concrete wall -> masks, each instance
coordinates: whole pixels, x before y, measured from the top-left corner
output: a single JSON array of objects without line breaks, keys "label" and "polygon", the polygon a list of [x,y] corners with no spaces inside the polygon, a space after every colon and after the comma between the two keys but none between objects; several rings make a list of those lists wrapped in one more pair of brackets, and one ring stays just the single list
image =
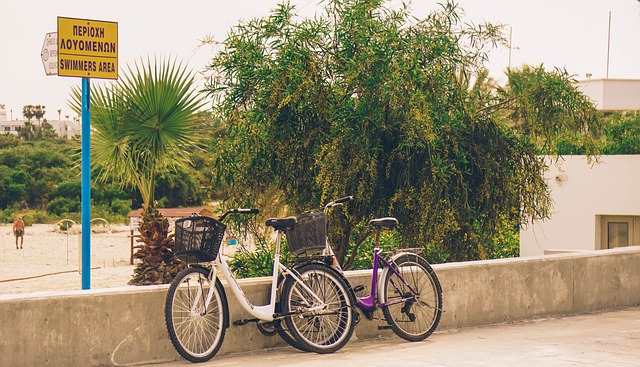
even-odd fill
[{"label": "concrete wall", "polygon": [[[596,236],[600,229],[596,227],[596,217],[602,215],[640,215],[640,190],[637,190],[637,183],[640,179],[640,155],[601,156],[601,163],[593,164],[587,162],[586,156],[561,156],[558,161],[551,164],[546,176],[551,192],[553,206],[551,218],[543,221],[538,221],[520,230],[520,257],[543,255],[545,251],[550,249],[573,250],[596,250]],[[570,228],[579,228],[579,230],[566,230]]]},{"label": "concrete wall", "polygon": [[[168,338],[164,323],[164,302],[167,286],[131,287],[114,290],[97,290],[25,295],[0,295],[0,336],[0,366],[118,366],[167,361],[179,359]],[[445,264],[434,266],[442,285],[445,311],[438,330],[452,329],[613,308],[640,305],[640,246],[587,253],[554,255],[541,257]],[[219,354],[286,346],[278,337],[263,337],[253,324],[239,327],[230,326]],[[268,280],[262,278],[255,280],[241,280],[248,297],[258,303],[266,301]],[[391,331],[377,331],[378,322],[364,319],[358,324],[354,338],[362,339],[393,335]],[[349,280],[354,284],[369,284],[369,271],[348,272]],[[230,299],[231,320],[247,317],[234,299]]]}]

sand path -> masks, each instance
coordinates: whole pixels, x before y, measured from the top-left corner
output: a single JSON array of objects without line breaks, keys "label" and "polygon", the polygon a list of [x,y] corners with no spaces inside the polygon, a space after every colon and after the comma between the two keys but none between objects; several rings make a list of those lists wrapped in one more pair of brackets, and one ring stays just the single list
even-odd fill
[{"label": "sand path", "polygon": [[[52,224],[37,224],[26,227],[23,250],[16,249],[11,225],[0,225],[0,294],[9,294],[56,291],[63,290],[80,290],[82,279],[79,269],[81,268],[79,257],[79,235],[62,233]],[[133,267],[130,263],[131,232],[128,226],[112,226],[110,228],[98,226],[91,235],[91,265],[92,269],[90,273],[91,289],[125,287],[133,274]]]}]

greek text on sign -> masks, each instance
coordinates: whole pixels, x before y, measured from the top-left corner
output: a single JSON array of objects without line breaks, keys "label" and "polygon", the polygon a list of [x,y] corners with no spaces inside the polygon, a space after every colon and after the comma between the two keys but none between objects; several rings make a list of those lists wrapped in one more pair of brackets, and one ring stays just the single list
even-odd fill
[{"label": "greek text on sign", "polygon": [[58,17],[58,75],[65,76],[111,79],[117,79],[118,75],[118,24],[114,22]]},{"label": "greek text on sign", "polygon": [[50,32],[45,35],[45,37],[41,53],[41,57],[45,72],[46,75],[57,75],[58,62],[57,49],[57,32]]}]

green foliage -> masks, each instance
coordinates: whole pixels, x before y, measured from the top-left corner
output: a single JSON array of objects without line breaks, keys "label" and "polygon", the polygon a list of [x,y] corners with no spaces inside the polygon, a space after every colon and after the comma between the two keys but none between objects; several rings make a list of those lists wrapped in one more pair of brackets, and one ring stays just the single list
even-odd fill
[{"label": "green foliage", "polygon": [[[26,226],[30,226],[36,223],[46,223],[51,222],[51,218],[46,211],[42,210],[27,210],[23,211],[20,211],[20,215],[21,215]],[[13,213],[11,221],[15,220],[18,215]]]},{"label": "green foliage", "polygon": [[[275,252],[275,242],[271,241],[273,233],[271,229],[266,229],[261,225],[264,221],[260,215],[232,215],[226,218],[227,230],[227,237],[231,234],[235,236],[238,240],[238,244],[235,246],[236,252],[228,261],[230,267],[236,276],[240,278],[246,278],[272,275]],[[286,238],[283,236],[280,261],[286,264],[291,257],[286,244]],[[243,243],[244,239],[252,238],[254,249],[250,250],[251,243]],[[220,212],[225,211],[221,207]]]},{"label": "green foliage", "polygon": [[189,167],[180,168],[175,172],[167,172],[160,175],[157,180],[157,187],[155,193],[156,197],[161,198],[158,200],[160,207],[196,206],[203,202],[204,198],[203,193],[200,189],[201,184],[197,179],[194,168]]},{"label": "green foliage", "polygon": [[602,152],[604,154],[640,154],[640,113],[634,112],[635,113],[613,114],[606,118],[605,123],[605,132],[606,138]]},{"label": "green foliage", "polygon": [[18,146],[20,145],[21,141],[14,136],[12,135],[0,135],[0,149],[5,149]]},{"label": "green foliage", "polygon": [[[140,225],[140,246],[135,256],[140,260],[130,283],[138,285],[161,284],[170,281],[180,267],[173,253],[173,240],[167,233],[166,219],[157,212],[158,202],[155,198],[157,176],[163,173],[185,171],[189,166],[190,153],[198,148],[198,110],[202,105],[202,100],[193,88],[194,74],[175,60],[168,58],[128,66],[126,71],[115,83],[108,86],[98,86],[92,90],[92,105],[91,124],[93,128],[91,160],[97,182],[115,182],[124,187],[136,188],[142,197],[143,215]],[[72,91],[73,107],[79,114],[81,109],[81,91],[77,88]],[[171,195],[162,199],[171,205]]]},{"label": "green foliage", "polygon": [[487,258],[490,259],[519,257],[520,253],[520,247],[519,226],[512,226],[509,228],[500,228],[492,237],[492,252],[488,254]]},{"label": "green foliage", "polygon": [[[79,219],[75,212],[80,210],[81,185],[79,167],[75,165],[74,159],[80,147],[79,142],[61,139],[44,139],[26,142],[12,136],[0,136],[0,213],[8,213],[0,215],[0,223],[12,223],[11,217],[21,209],[31,208],[50,209],[49,215],[44,220],[48,222],[71,217]],[[176,207],[198,205],[202,202],[204,191],[200,190],[201,186],[208,184],[207,179],[192,167],[177,172],[161,174],[158,181],[158,192],[161,197],[170,199],[164,201],[166,206]],[[112,223],[124,223],[132,207],[132,199],[137,200],[137,208],[141,204],[135,190],[131,191],[119,187],[117,183],[110,182],[96,182],[91,186],[92,216],[106,218]]]},{"label": "green foliage", "polygon": [[596,109],[572,85],[572,78],[561,70],[547,71],[541,66],[507,71],[508,85],[499,88],[488,78],[484,66],[489,48],[504,43],[500,27],[489,24],[474,25],[461,21],[459,8],[449,1],[423,19],[415,19],[407,6],[392,10],[386,1],[335,0],[326,3],[326,12],[311,19],[295,19],[295,9],[287,3],[279,5],[269,16],[239,23],[228,34],[222,48],[209,65],[215,76],[208,88],[215,101],[216,112],[226,132],[211,145],[218,169],[216,181],[227,187],[234,200],[256,201],[276,187],[294,212],[320,207],[321,203],[349,194],[356,196],[331,232],[336,254],[342,264],[352,264],[366,232],[356,230],[373,217],[391,215],[400,219],[402,236],[410,243],[422,243],[429,252],[453,262],[484,257],[483,240],[491,235],[505,217],[511,222],[519,223],[548,216],[550,203],[547,186],[541,176],[546,167],[537,155],[536,146],[549,146],[554,136],[567,130],[582,134],[590,148],[599,129]]},{"label": "green foliage", "polygon": [[[601,154],[608,155],[640,154],[640,113],[636,112],[624,112],[611,114],[602,118],[602,132],[596,145]],[[566,132],[556,137],[555,146],[555,150],[558,154],[567,155],[583,155],[588,153],[588,144],[581,134],[573,132]],[[549,150],[539,150],[540,154],[550,154]]]},{"label": "green foliage", "polygon": [[22,112],[23,116],[28,120],[26,121],[31,121],[32,117],[39,121],[42,119],[46,112],[45,109],[47,107],[40,105],[24,105],[23,108]]},{"label": "green foliage", "polygon": [[520,226],[516,215],[505,215],[500,217],[494,231],[486,233],[481,233],[478,239],[479,247],[479,259],[488,259],[503,258],[518,257],[520,248],[519,233]]},{"label": "green foliage", "polygon": [[77,179],[73,180],[65,181],[61,183],[52,191],[52,196],[59,197],[79,200],[81,195],[81,181]]},{"label": "green foliage", "polygon": [[[46,119],[42,120],[46,113],[45,106],[39,105],[27,105],[23,107],[22,114],[27,120],[19,132],[19,137],[27,141],[43,139],[49,139],[56,138],[57,134],[52,125],[48,123]],[[32,122],[32,118],[34,118],[38,121],[36,123]]]},{"label": "green foliage", "polygon": [[[62,139],[43,139],[26,142],[11,136],[2,136],[0,142],[0,223],[12,223],[12,218],[30,208],[36,208],[34,219],[37,223],[47,223],[66,218],[79,219],[81,186],[78,167],[74,165],[73,158],[79,148],[79,142]],[[123,223],[131,209],[131,194],[108,183],[97,183],[92,189],[92,214],[96,215],[98,208],[104,218],[109,217],[112,223]],[[48,213],[44,212],[45,207],[49,209]]]},{"label": "green foliage", "polygon": [[[187,167],[189,162],[188,153],[197,147],[197,111],[202,105],[202,100],[193,89],[194,76],[180,63],[169,58],[165,59],[137,63],[121,76],[116,83],[106,86],[97,84],[92,90],[92,107],[91,122],[93,129],[91,159],[96,179],[100,182],[116,182],[125,187],[134,187],[138,189],[145,204],[153,203],[157,175],[164,172],[174,172],[179,168]],[[72,91],[72,102],[74,110],[80,114],[81,108],[81,91],[77,88]]]},{"label": "green foliage", "polygon": [[0,207],[0,223],[9,223],[13,222],[13,218],[12,214],[14,210],[13,208],[9,208],[2,210]]},{"label": "green foliage", "polygon": [[52,214],[62,217],[66,214],[76,212],[80,212],[81,208],[80,200],[76,199],[72,199],[65,197],[56,197],[49,203],[47,207],[47,211]]},{"label": "green foliage", "polygon": [[[123,199],[114,199],[110,204],[108,212],[126,218],[131,211],[131,200]],[[124,223],[126,221],[120,221],[120,223]]]},{"label": "green foliage", "polygon": [[[275,252],[275,243],[267,243],[264,238],[263,238],[256,242],[256,248],[254,251],[250,251],[242,247],[238,247],[237,251],[229,260],[229,265],[237,278],[248,278],[266,276],[272,275]],[[286,263],[287,256],[281,258],[281,262]]]},{"label": "green foliage", "polygon": [[58,228],[62,231],[66,231],[73,227],[73,223],[69,221],[64,221],[60,223],[59,222]]},{"label": "green foliage", "polygon": [[534,67],[524,65],[521,69],[507,69],[508,82],[505,88],[499,88],[498,92],[502,100],[500,107],[505,107],[509,120],[517,132],[525,135],[549,154],[558,154],[554,149],[554,143],[558,138],[569,133],[581,141],[585,149],[585,153],[591,155],[598,154],[598,139],[602,129],[600,115],[591,101],[575,87],[576,79],[565,70],[557,68],[548,72],[542,65]]},{"label": "green foliage", "polygon": [[[363,269],[372,269],[373,265],[373,251],[375,247],[375,235],[371,235],[364,241],[360,247],[354,262],[350,268],[354,270]],[[383,253],[390,253],[399,248],[408,247],[404,246],[398,231],[382,231],[380,238],[380,247],[383,251]]]},{"label": "green foliage", "polygon": [[32,206],[41,207],[46,206],[56,185],[78,173],[76,169],[72,166],[70,156],[74,150],[76,143],[60,139],[42,140],[30,142],[25,142],[15,138],[5,137],[5,142],[0,149],[0,207],[4,208],[18,204],[24,207]]}]

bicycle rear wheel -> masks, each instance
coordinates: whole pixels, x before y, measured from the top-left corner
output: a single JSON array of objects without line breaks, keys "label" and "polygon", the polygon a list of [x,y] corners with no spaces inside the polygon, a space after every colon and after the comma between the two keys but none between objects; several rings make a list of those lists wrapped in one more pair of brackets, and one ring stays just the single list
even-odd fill
[{"label": "bicycle rear wheel", "polygon": [[205,306],[206,298],[212,285],[209,278],[210,270],[200,267],[189,267],[178,273],[172,282],[167,295],[165,306],[165,317],[166,325],[171,342],[180,355],[189,361],[198,363],[210,360],[218,351],[221,346],[225,335],[228,313],[228,307],[225,293],[220,281],[216,278],[210,302]]},{"label": "bicycle rear wheel", "polygon": [[338,274],[331,268],[325,265],[317,263],[308,263],[297,268],[299,278],[322,302],[326,307],[322,309],[316,307],[321,306],[312,294],[303,288],[301,284],[291,277],[286,277],[281,298],[281,309],[286,313],[291,312],[295,314],[284,319],[289,331],[300,345],[300,349],[323,354],[332,353],[342,348],[349,340],[353,333],[355,324],[354,306],[355,302],[349,288]]},{"label": "bicycle rear wheel", "polygon": [[[393,331],[400,337],[409,341],[419,341],[423,340],[432,334],[438,326],[442,311],[442,292],[440,283],[434,271],[425,259],[416,254],[407,253],[401,255],[391,263],[393,267],[401,275],[402,279],[387,267],[381,277],[383,282],[380,292],[380,302],[384,316]],[[412,292],[412,288],[416,293]]]}]

